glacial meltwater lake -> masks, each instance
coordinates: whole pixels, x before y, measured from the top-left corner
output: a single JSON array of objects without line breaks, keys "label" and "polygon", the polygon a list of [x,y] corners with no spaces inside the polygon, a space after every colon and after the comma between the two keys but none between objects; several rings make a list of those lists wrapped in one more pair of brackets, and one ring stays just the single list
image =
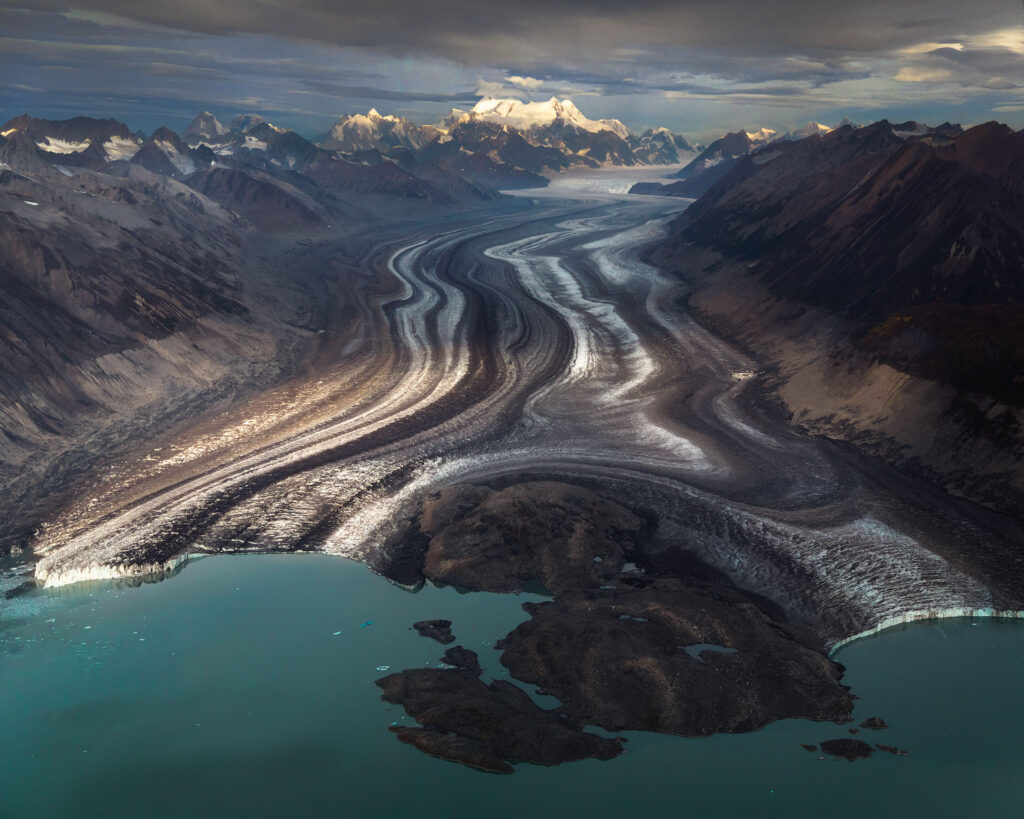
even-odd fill
[{"label": "glacial meltwater lake", "polygon": [[[908,758],[879,753],[866,760],[823,759],[800,746],[849,735],[845,726],[801,721],[779,722],[758,733],[695,739],[629,733],[628,754],[608,762],[588,761],[547,768],[520,764],[512,777],[486,774],[424,755],[396,740],[386,729],[404,718],[401,708],[381,702],[374,679],[403,668],[437,663],[445,648],[410,629],[414,620],[451,618],[459,643],[478,652],[489,676],[503,673],[492,644],[526,616],[519,606],[533,595],[460,594],[456,589],[429,587],[412,594],[342,558],[302,556],[211,557],[193,561],[171,580],[134,587],[112,582],[20,593],[0,603],[0,818],[9,819],[144,817],[517,817],[865,817],[1006,819],[1024,815],[1024,621],[949,620],[918,623],[850,644],[837,655],[857,696],[856,723],[875,714],[890,722],[888,731],[861,731],[857,737],[910,750]],[[10,562],[3,567],[7,588],[15,584]]]}]

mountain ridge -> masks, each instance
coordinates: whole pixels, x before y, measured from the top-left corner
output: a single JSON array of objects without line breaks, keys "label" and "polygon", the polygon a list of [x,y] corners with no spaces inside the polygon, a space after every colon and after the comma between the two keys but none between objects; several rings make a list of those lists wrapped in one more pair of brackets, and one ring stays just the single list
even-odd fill
[{"label": "mountain ridge", "polygon": [[661,267],[680,270],[693,288],[690,304],[707,322],[758,354],[773,371],[771,392],[798,425],[811,432],[844,440],[902,467],[922,472],[948,489],[1012,514],[1024,512],[1024,268],[1024,136],[994,122],[963,131],[947,124],[927,129],[884,120],[856,130],[846,125],[824,136],[773,144],[743,157],[674,222],[671,239],[651,253]]}]

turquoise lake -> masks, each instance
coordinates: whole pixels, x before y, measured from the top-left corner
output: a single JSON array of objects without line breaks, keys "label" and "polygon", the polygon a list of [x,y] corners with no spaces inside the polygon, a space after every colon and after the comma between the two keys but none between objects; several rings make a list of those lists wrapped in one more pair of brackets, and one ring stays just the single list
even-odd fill
[{"label": "turquoise lake", "polygon": [[[692,739],[628,733],[627,754],[609,762],[588,761],[551,768],[519,765],[514,776],[490,775],[428,757],[394,739],[387,726],[404,720],[401,708],[381,702],[374,680],[393,670],[437,663],[445,648],[410,629],[414,620],[450,618],[459,643],[478,652],[489,676],[504,674],[492,644],[526,616],[519,606],[536,595],[461,594],[450,587],[406,592],[351,561],[319,555],[209,557],[191,562],[173,579],[134,587],[110,582],[20,593],[0,603],[0,818],[107,817],[747,817],[960,817],[1001,819],[1024,816],[1024,622],[944,619],[898,628],[846,646],[836,657],[848,667],[846,681],[857,695],[856,722],[877,714],[892,727],[857,737],[908,749],[908,758],[879,753],[865,761],[821,759],[800,745],[849,735],[843,726],[802,721],[777,723],[758,733]],[[6,585],[17,585],[6,564]]]}]

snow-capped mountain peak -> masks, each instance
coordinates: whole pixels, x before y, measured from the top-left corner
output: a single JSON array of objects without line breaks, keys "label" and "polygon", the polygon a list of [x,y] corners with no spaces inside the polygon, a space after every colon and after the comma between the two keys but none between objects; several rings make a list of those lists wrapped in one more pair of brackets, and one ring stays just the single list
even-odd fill
[{"label": "snow-capped mountain peak", "polygon": [[453,115],[457,114],[459,119],[465,118],[500,123],[521,130],[529,130],[555,125],[563,125],[594,133],[602,131],[610,131],[623,138],[629,135],[629,129],[617,119],[593,120],[585,116],[569,98],[561,100],[553,96],[546,101],[534,102],[523,102],[517,99],[481,98],[467,116],[453,109]]},{"label": "snow-capped mountain peak", "polygon": [[754,144],[765,144],[773,141],[778,138],[778,132],[772,129],[764,127],[756,131],[745,131],[747,136]]},{"label": "snow-capped mountain peak", "polygon": [[228,125],[228,132],[233,133],[244,133],[257,126],[265,123],[265,119],[259,114],[245,114],[237,117]]},{"label": "snow-capped mountain peak", "polygon": [[630,129],[623,123],[620,120],[612,118],[614,119],[602,119],[597,122],[599,122],[622,139],[627,139],[631,133]]},{"label": "snow-capped mountain peak", "polygon": [[325,147],[347,151],[356,151],[374,149],[384,152],[394,147],[417,149],[436,137],[438,133],[437,129],[427,126],[419,126],[401,117],[390,115],[382,115],[376,108],[372,108],[365,114],[354,114],[341,116],[330,131],[324,143]]},{"label": "snow-capped mountain peak", "polygon": [[383,115],[375,108],[371,108],[365,116],[361,115],[354,115],[354,118],[362,116],[364,118],[374,122],[382,121],[391,122],[399,122],[401,118],[391,115]]},{"label": "snow-capped mountain peak", "polygon": [[205,138],[212,138],[225,135],[229,130],[210,112],[205,110],[196,116],[184,134]]},{"label": "snow-capped mountain peak", "polygon": [[789,134],[788,138],[792,140],[797,140],[816,135],[824,135],[831,132],[833,128],[817,122],[811,121],[799,129]]}]

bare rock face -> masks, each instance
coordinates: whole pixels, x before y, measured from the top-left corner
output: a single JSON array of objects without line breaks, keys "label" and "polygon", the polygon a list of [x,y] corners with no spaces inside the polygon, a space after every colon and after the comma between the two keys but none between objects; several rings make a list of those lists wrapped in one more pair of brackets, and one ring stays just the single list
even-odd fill
[{"label": "bare rock face", "polygon": [[425,502],[419,523],[422,533],[430,538],[424,561],[423,575],[432,580],[483,591],[508,592],[521,590],[527,582],[538,581],[554,592],[603,585],[617,576],[624,559],[624,549],[643,526],[643,521],[627,509],[583,488],[555,482],[539,482],[516,485],[500,491],[470,486],[453,486]]},{"label": "bare rock face", "polygon": [[248,220],[255,227],[266,232],[286,232],[307,230],[322,227],[326,222],[316,202],[292,185],[256,171],[224,168],[211,168],[192,174],[186,182],[189,186]]},{"label": "bare rock face", "polygon": [[622,753],[621,741],[585,732],[569,725],[555,712],[542,709],[521,689],[506,681],[483,682],[472,671],[423,668],[392,674],[377,681],[386,701],[402,705],[422,727],[395,726],[391,728],[398,739],[432,755],[496,773],[513,773],[512,761],[548,765],[587,758],[609,759]]},{"label": "bare rock face", "polygon": [[549,603],[523,605],[531,617],[497,644],[504,650],[501,661],[517,679],[537,684],[543,692],[559,697],[572,723],[598,725],[609,730],[643,730],[687,736],[755,730],[776,719],[793,718],[842,721],[848,719],[853,705],[848,690],[840,684],[841,670],[825,656],[797,642],[784,627],[739,594],[723,589],[697,589],[675,580],[658,580],[647,588],[566,596]]}]

